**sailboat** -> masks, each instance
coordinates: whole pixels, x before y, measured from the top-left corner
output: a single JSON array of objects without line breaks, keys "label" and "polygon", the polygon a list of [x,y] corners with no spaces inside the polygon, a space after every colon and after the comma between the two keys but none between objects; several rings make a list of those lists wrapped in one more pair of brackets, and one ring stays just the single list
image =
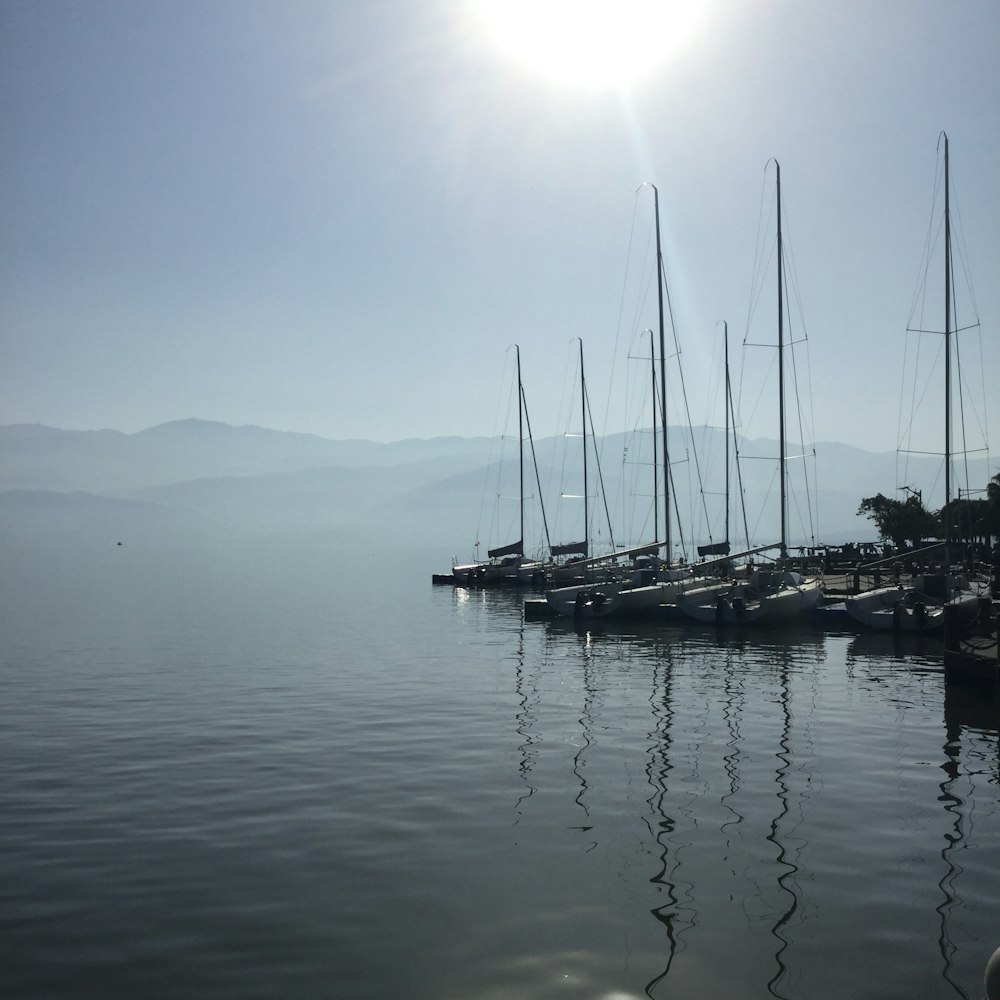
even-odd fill
[{"label": "sailboat", "polygon": [[[579,368],[580,372],[582,463],[583,491],[580,498],[583,502],[583,538],[579,541],[558,544],[550,546],[551,564],[546,567],[546,579],[553,581],[565,581],[575,579],[583,570],[589,555],[589,495],[586,382],[582,339],[578,338],[579,348]],[[562,557],[569,557],[560,563]]]},{"label": "sailboat", "polygon": [[[689,567],[671,568],[669,564],[671,547],[669,494],[670,490],[670,475],[667,429],[664,303],[664,270],[661,244],[658,189],[650,183],[654,196],[660,363],[660,390],[659,431],[662,436],[661,456],[663,461],[665,535],[662,543],[655,539],[651,543],[586,561],[592,567],[629,558],[634,560],[631,568],[618,565],[610,571],[615,574],[605,581],[555,589],[546,592],[546,599],[550,607],[558,613],[578,618],[631,617],[654,615],[676,600],[677,596],[690,585],[694,575]],[[635,560],[655,556],[662,546],[665,550],[665,561],[655,565],[655,581],[648,582],[649,567]],[[654,534],[657,511],[654,467]],[[653,366],[655,388],[655,352],[651,341],[651,362]],[[654,414],[654,443],[657,422]]]},{"label": "sailboat", "polygon": [[525,494],[524,456],[526,409],[521,369],[519,345],[515,345],[518,404],[519,452],[519,536],[516,541],[487,550],[488,561],[452,565],[452,575],[456,584],[467,586],[511,585],[530,582],[534,574],[541,571],[543,567],[540,561],[526,559],[524,553],[524,528]]},{"label": "sailboat", "polygon": [[[615,568],[607,565],[626,554],[615,551],[612,538],[612,555],[591,557],[589,550],[589,497],[587,451],[587,404],[582,340],[580,346],[581,408],[583,426],[584,540],[551,547],[552,556],[573,555],[583,557],[553,568],[548,575],[556,581],[583,577],[585,581],[550,588],[546,591],[545,600],[551,610],[558,614],[579,618],[605,617],[636,610],[633,593],[623,597],[623,590],[633,590],[616,575]],[[654,605],[659,603],[659,595],[648,602]]]},{"label": "sailboat", "polygon": [[942,511],[944,524],[944,573],[927,575],[917,578],[912,586],[901,585],[878,588],[847,597],[844,602],[847,613],[855,622],[869,628],[902,632],[920,632],[942,629],[944,622],[944,605],[949,603],[961,605],[964,613],[975,615],[978,595],[970,586],[966,577],[948,573],[952,536],[951,497],[952,429],[952,338],[957,326],[952,297],[952,257],[949,147],[947,134],[942,133],[944,148],[944,319],[944,469],[945,493]]},{"label": "sailboat", "polygon": [[776,568],[754,571],[745,582],[700,587],[680,594],[677,607],[688,617],[700,622],[724,625],[744,625],[763,622],[774,623],[796,619],[816,606],[824,595],[820,578],[807,578],[782,566],[787,557],[787,491],[784,364],[784,286],[782,241],[780,164],[774,160],[776,172],[777,254],[777,335],[778,369],[780,534],[780,543],[763,547],[747,554],[779,549],[779,563]]}]

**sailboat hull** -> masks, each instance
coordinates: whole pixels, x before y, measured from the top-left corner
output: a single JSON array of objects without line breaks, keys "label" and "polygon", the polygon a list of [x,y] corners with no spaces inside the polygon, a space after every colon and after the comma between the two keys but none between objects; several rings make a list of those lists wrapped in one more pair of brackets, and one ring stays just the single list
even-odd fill
[{"label": "sailboat hull", "polygon": [[638,617],[651,615],[675,601],[684,588],[684,581],[671,581],[642,586],[625,586],[614,582],[573,586],[553,589],[546,593],[546,599],[550,608],[558,614],[573,618]]},{"label": "sailboat hull", "polygon": [[778,587],[763,589],[758,581],[753,579],[747,584],[721,584],[700,588],[682,595],[678,601],[678,608],[688,618],[703,623],[730,626],[745,626],[759,624],[780,624],[800,620],[818,605],[823,595],[822,583],[817,579],[803,579],[795,574],[786,573]]}]

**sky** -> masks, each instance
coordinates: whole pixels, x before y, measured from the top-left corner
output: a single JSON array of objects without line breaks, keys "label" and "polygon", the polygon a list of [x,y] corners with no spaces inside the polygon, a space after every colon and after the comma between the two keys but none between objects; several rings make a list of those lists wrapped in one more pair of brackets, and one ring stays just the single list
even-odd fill
[{"label": "sky", "polygon": [[[989,387],[1000,367],[1000,9],[995,0],[838,0],[687,0],[682,4],[584,3],[554,28],[539,15],[517,23],[480,0],[132,2],[128,0],[0,0],[0,422],[127,432],[187,417],[373,441],[496,434],[515,342],[535,435],[564,433],[581,339],[597,429],[624,430],[630,381],[648,354],[640,331],[656,325],[650,183],[659,190],[663,252],[679,358],[670,349],[671,413],[680,420],[681,370],[692,423],[720,423],[721,321],[728,323],[732,367],[749,353],[741,344],[774,341],[768,289],[753,308],[759,229],[773,226],[774,158],[780,163],[786,264],[794,275],[796,376],[808,393],[808,438],[891,452],[899,445],[903,400],[930,397],[939,378],[905,387],[913,304],[934,212],[943,130],[950,138],[952,214],[973,291],[956,290],[981,324],[961,347],[980,406],[993,449],[1000,443],[1000,395]],[[746,431],[777,436],[767,366],[740,368]],[[940,329],[943,308],[921,298]],[[938,295],[944,283],[935,263],[930,272]]]}]

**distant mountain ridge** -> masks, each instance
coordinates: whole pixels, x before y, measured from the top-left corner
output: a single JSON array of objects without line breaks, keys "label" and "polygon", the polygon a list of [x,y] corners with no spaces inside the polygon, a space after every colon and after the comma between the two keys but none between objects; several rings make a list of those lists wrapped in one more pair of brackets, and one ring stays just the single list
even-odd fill
[{"label": "distant mountain ridge", "polygon": [[98,493],[163,485],[184,480],[220,476],[249,476],[327,466],[356,467],[367,465],[391,465],[456,454],[477,455],[490,450],[487,439],[440,438],[427,440],[413,439],[386,444],[354,439],[332,440],[310,434],[276,431],[250,425],[236,427],[223,423],[192,419],[161,424],[132,434],[111,430],[69,431],[36,424],[0,425],[0,489],[35,489],[59,491],[85,490]]},{"label": "distant mountain ridge", "polygon": [[[517,439],[459,438],[412,439],[385,444],[361,440],[338,441],[310,435],[191,419],[167,423],[132,434],[108,430],[70,431],[38,425],[0,426],[0,533],[8,541],[32,544],[55,539],[132,537],[159,540],[325,534],[353,541],[406,544],[416,540],[463,552],[483,535],[483,546],[516,539]],[[815,541],[833,544],[875,538],[870,523],[855,514],[861,497],[894,492],[896,457],[832,442],[817,444],[817,501],[794,500],[798,518],[818,515],[820,531]],[[581,491],[582,465],[578,443],[569,447],[563,438],[545,438],[526,457],[527,493],[536,507],[540,482],[553,541],[574,539],[580,530],[560,521],[560,506],[574,507],[565,497]],[[699,523],[687,527],[688,542],[703,541],[706,531],[721,537],[720,519],[722,431],[706,428],[671,428],[671,456],[684,456],[692,438],[711,460],[705,463],[711,504],[691,502]],[[625,466],[634,440],[618,433],[602,439],[603,480],[615,518],[644,491],[625,481],[630,476],[648,476],[639,457],[631,473]],[[755,534],[773,541],[776,515],[773,474],[770,481],[745,486],[746,507],[765,511],[765,521],[750,525]],[[741,452],[758,458],[777,455],[777,441],[741,440]],[[698,493],[691,483],[692,463],[674,458],[679,495]],[[742,535],[735,496],[731,521],[734,541]],[[934,459],[924,459],[921,473],[932,479]],[[975,473],[986,483],[989,467],[981,460]],[[541,521],[536,516],[531,537],[541,536]],[[812,543],[798,530],[793,544]],[[598,489],[592,465],[591,494]]]}]

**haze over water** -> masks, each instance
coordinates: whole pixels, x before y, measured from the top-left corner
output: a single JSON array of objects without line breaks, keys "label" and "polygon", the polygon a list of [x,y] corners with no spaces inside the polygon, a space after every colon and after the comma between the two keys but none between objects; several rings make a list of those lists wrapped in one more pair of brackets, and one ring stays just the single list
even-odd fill
[{"label": "haze over water", "polygon": [[5,762],[0,843],[0,993],[6,996],[411,997],[979,997],[985,960],[997,945],[1000,886],[997,709],[944,685],[934,645],[894,647],[891,639],[795,633],[717,637],[714,632],[663,629],[589,631],[522,620],[518,597],[430,586],[437,553],[374,554],[309,543],[256,543],[145,549],[141,543],[16,553],[2,576],[0,750]]}]

